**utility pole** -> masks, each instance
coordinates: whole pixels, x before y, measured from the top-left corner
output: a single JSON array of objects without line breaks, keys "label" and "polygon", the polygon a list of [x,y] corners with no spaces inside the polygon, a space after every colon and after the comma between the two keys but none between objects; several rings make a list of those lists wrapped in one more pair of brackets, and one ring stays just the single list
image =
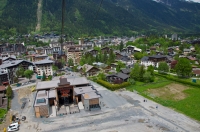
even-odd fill
[{"label": "utility pole", "polygon": [[65,8],[65,0],[62,0],[62,20],[61,33],[61,56],[63,53],[63,38],[64,26],[64,22]]}]

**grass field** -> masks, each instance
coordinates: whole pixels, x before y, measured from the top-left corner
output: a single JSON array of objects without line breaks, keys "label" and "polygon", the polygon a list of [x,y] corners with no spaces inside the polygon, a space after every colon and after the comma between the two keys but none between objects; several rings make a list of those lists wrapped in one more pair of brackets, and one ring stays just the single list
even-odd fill
[{"label": "grass field", "polygon": [[157,77],[154,83],[145,84],[145,83],[140,82],[136,82],[136,84],[128,87],[127,86],[127,90],[133,91],[134,90],[138,91],[141,95],[146,97],[165,106],[170,107],[188,116],[200,121],[200,89],[198,88],[192,88],[191,86],[187,86],[182,84],[171,81],[168,80],[163,78]]},{"label": "grass field", "polygon": [[[4,116],[7,112],[7,110],[5,109],[0,109],[0,119],[3,118],[4,118]],[[1,122],[0,121],[0,123],[1,123]]]}]

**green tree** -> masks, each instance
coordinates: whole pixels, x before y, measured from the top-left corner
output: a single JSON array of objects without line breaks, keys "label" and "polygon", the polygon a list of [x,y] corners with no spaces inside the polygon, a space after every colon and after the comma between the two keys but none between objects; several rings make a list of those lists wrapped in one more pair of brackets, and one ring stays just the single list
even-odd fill
[{"label": "green tree", "polygon": [[143,53],[139,52],[135,52],[137,53],[134,53],[134,58],[137,60],[139,60],[144,56]]},{"label": "green tree", "polygon": [[160,62],[158,67],[158,71],[159,73],[163,73],[167,74],[169,71],[169,67],[167,63],[165,62]]},{"label": "green tree", "polygon": [[150,72],[153,77],[154,75],[154,68],[151,64],[149,67],[148,65],[147,72]]},{"label": "green tree", "polygon": [[24,75],[24,68],[20,65],[17,70],[16,72],[16,76],[19,77]]},{"label": "green tree", "polygon": [[102,73],[100,73],[97,75],[98,79],[106,81],[106,75],[105,74],[101,72]]},{"label": "green tree", "polygon": [[54,65],[52,66],[52,70],[56,72],[57,70],[58,72],[58,67]]},{"label": "green tree", "polygon": [[19,81],[18,77],[16,75],[14,78],[14,83],[18,83]]},{"label": "green tree", "polygon": [[124,47],[124,45],[122,41],[120,43],[119,49],[121,52]]},{"label": "green tree", "polygon": [[144,77],[145,71],[144,65],[142,65],[141,67],[140,65],[139,74],[139,81],[143,82],[144,81]]},{"label": "green tree", "polygon": [[46,79],[46,75],[44,71],[43,74],[43,75],[41,79],[43,80],[41,81],[45,81]]},{"label": "green tree", "polygon": [[144,81],[148,83],[149,82],[153,82],[154,80],[154,76],[152,76],[150,72],[145,72],[143,76],[144,80]]},{"label": "green tree", "polygon": [[122,69],[120,68],[125,68],[127,66],[125,64],[120,61],[118,61],[117,64],[116,71],[118,72]]},{"label": "green tree", "polygon": [[175,70],[178,76],[181,77],[189,77],[190,76],[192,71],[192,67],[189,60],[185,58],[180,58],[178,61],[178,62],[175,67]]},{"label": "green tree", "polygon": [[6,90],[6,95],[8,98],[12,98],[13,92],[11,86],[9,85]]},{"label": "green tree", "polygon": [[108,58],[107,54],[103,54],[103,61],[101,62],[107,62]]},{"label": "green tree", "polygon": [[138,81],[139,79],[139,73],[140,67],[138,63],[137,63],[133,66],[135,67],[131,69],[130,77],[135,80]]},{"label": "green tree", "polygon": [[68,61],[68,66],[74,66],[74,63],[72,58],[71,57]]},{"label": "green tree", "polygon": [[34,73],[32,70],[27,70],[24,72],[24,76],[29,79],[29,82],[32,77]]},{"label": "green tree", "polygon": [[111,50],[109,54],[109,58],[107,64],[109,65],[115,61],[115,57],[116,57],[113,51]]}]

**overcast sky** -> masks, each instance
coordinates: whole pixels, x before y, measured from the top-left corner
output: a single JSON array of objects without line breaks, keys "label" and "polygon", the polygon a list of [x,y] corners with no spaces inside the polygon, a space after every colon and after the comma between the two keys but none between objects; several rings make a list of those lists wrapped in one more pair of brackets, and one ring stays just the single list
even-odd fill
[{"label": "overcast sky", "polygon": [[[192,0],[190,1],[199,2],[200,4],[200,0]],[[191,0],[187,0],[189,1]]]}]

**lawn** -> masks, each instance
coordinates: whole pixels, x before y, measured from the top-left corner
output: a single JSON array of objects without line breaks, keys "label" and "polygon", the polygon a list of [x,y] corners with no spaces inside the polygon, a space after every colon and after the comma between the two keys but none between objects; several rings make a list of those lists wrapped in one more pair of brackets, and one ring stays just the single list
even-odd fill
[{"label": "lawn", "polygon": [[[4,118],[4,116],[7,112],[7,110],[5,109],[1,109],[0,107],[0,119]],[[1,124],[1,119],[0,122]]]},{"label": "lawn", "polygon": [[[150,83],[146,84],[142,82],[136,82],[136,84],[131,86],[127,87],[127,90],[133,91],[134,90],[138,91],[141,95],[146,97],[164,106],[170,107],[181,113],[182,113],[190,117],[200,121],[200,105],[199,101],[200,99],[200,89],[198,88],[194,88],[191,86],[186,85],[167,80],[167,79],[161,77],[157,77],[154,83]],[[159,95],[160,93],[160,97]]]}]

